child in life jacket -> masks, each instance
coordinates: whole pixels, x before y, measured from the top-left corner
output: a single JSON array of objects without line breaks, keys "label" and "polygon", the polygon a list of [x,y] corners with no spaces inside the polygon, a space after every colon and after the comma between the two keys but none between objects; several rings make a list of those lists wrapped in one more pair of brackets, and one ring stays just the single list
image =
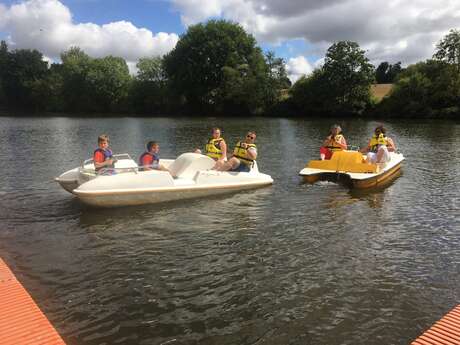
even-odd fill
[{"label": "child in life jacket", "polygon": [[226,161],[227,152],[227,146],[224,139],[221,136],[221,130],[217,127],[212,128],[212,136],[208,141],[205,148],[206,152],[205,154],[216,161]]},{"label": "child in life jacket", "polygon": [[[213,127],[211,132],[211,136],[208,140],[207,144],[205,146],[205,150],[204,154],[209,157],[216,161],[219,161],[223,162],[227,160],[227,146],[225,140],[221,136],[221,129],[217,127]],[[194,153],[202,154],[202,151],[198,148],[194,150]]]},{"label": "child in life jacket", "polygon": [[139,159],[139,171],[155,170],[170,171],[160,163],[160,154],[159,156],[160,147],[158,143],[154,141],[149,141],[146,146],[147,151],[142,154]]},{"label": "child in life jacket", "polygon": [[98,148],[94,151],[93,158],[96,174],[101,175],[110,175],[115,173],[114,169],[114,165],[117,160],[113,158],[113,154],[109,146],[109,136],[103,134],[98,137]]}]

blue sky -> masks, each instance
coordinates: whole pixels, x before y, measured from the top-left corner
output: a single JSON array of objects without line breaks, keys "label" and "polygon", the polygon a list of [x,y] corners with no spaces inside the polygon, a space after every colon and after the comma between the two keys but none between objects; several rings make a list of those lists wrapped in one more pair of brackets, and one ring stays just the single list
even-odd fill
[{"label": "blue sky", "polygon": [[145,27],[155,32],[159,31],[180,33],[184,32],[185,28],[181,22],[179,12],[172,7],[171,3],[161,0],[155,0],[143,1],[133,0],[129,1],[123,0],[111,0],[107,1],[89,0],[65,0],[61,2],[69,7],[73,14],[75,22],[92,22],[101,25],[115,21],[126,20],[131,22],[139,27]]},{"label": "blue sky", "polygon": [[394,63],[400,61],[405,65],[431,57],[436,43],[451,29],[460,25],[460,3],[456,0],[439,0],[435,2],[428,0],[391,0],[376,6],[368,0],[291,0],[287,1],[271,0],[35,0],[0,0],[0,37],[7,40],[11,48],[27,48],[38,49],[50,60],[57,60],[61,51],[76,45],[92,56],[116,55],[126,59],[131,70],[139,58],[145,56],[163,55],[173,49],[180,35],[186,31],[187,26],[214,18],[222,18],[240,23],[247,31],[255,36],[259,44],[265,51],[272,50],[285,60],[290,77],[294,80],[303,74],[308,73],[320,62],[330,44],[340,40],[357,41],[375,65],[383,61]]}]

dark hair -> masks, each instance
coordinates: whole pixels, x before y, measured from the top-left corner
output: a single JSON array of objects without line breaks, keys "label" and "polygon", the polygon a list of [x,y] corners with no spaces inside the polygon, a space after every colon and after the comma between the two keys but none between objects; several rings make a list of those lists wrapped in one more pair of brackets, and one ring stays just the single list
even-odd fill
[{"label": "dark hair", "polygon": [[252,130],[250,130],[246,133],[249,133],[253,134],[257,136],[257,135],[256,131]]},{"label": "dark hair", "polygon": [[211,131],[211,133],[213,133],[217,130],[219,130],[221,132],[223,131],[218,127],[213,127]]},{"label": "dark hair", "polygon": [[109,141],[109,136],[105,134],[103,134],[99,136],[98,139],[98,143],[104,142],[105,141]]},{"label": "dark hair", "polygon": [[380,125],[375,128],[374,133],[380,132],[378,133],[386,134],[386,129],[382,126],[384,125]]},{"label": "dark hair", "polygon": [[148,152],[149,151],[151,150],[153,146],[154,146],[159,144],[155,141],[149,141],[146,146]]}]

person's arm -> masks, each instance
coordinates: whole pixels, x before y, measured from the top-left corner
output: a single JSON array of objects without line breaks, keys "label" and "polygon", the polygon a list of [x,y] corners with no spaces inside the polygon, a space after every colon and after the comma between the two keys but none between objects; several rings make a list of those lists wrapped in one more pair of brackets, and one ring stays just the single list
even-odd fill
[{"label": "person's arm", "polygon": [[370,147],[371,147],[370,145],[371,141],[369,141],[367,147],[365,148],[360,149],[361,154],[362,153],[366,153],[370,151]]},{"label": "person's arm", "polygon": [[332,138],[332,136],[330,135],[328,136],[327,136],[323,143],[323,146],[326,147],[331,146]]},{"label": "person's arm", "polygon": [[393,140],[391,138],[387,138],[387,145],[388,143],[387,147],[388,151],[393,152],[397,151],[396,150],[396,147]]},{"label": "person's arm", "polygon": [[227,156],[227,146],[224,140],[222,140],[220,144],[220,148],[222,152],[222,155],[220,159],[218,159],[223,161],[226,160]]},{"label": "person's arm", "polygon": [[344,150],[347,150],[347,143],[345,137],[342,136],[340,142],[338,142],[339,146]]},{"label": "person's arm", "polygon": [[96,152],[93,157],[93,160],[95,168],[100,169],[98,168],[103,168],[103,167],[112,165],[114,160],[113,159],[109,159],[104,161],[105,157],[101,152]]},{"label": "person's arm", "polygon": [[253,147],[251,147],[247,150],[248,154],[248,155],[251,159],[256,160],[257,156],[257,150]]}]

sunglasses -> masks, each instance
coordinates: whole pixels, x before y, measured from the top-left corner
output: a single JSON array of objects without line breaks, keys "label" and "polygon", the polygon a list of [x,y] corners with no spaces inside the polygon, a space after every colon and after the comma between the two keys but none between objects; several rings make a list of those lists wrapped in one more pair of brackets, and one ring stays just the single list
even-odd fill
[{"label": "sunglasses", "polygon": [[251,139],[253,140],[256,138],[254,136],[248,135],[246,137]]}]

